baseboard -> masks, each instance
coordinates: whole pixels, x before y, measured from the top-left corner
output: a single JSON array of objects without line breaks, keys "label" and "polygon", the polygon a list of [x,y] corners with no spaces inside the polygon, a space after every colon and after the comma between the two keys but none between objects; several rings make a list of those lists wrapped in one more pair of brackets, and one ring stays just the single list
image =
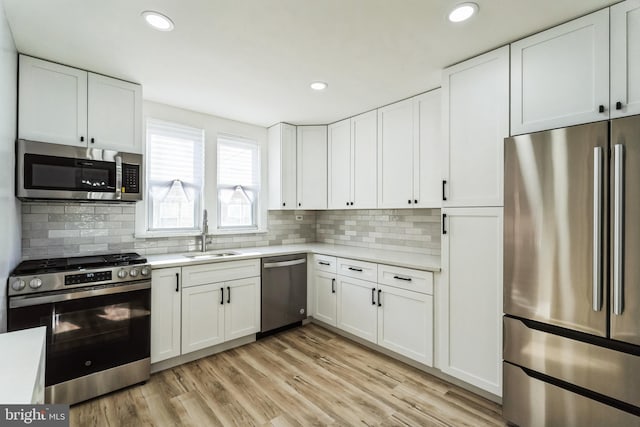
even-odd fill
[{"label": "baseboard", "polygon": [[181,365],[205,357],[225,351],[257,341],[256,340],[256,335],[254,334],[248,336],[229,341],[218,345],[199,350],[194,352],[151,364],[151,373],[155,373]]},{"label": "baseboard", "polygon": [[360,344],[366,347],[395,359],[440,379],[462,388],[473,393],[496,403],[502,404],[502,398],[498,396],[446,374],[437,368],[428,366],[418,362],[373,343],[351,334],[331,325],[325,323],[314,318],[310,318],[310,323],[316,324],[337,334]]}]

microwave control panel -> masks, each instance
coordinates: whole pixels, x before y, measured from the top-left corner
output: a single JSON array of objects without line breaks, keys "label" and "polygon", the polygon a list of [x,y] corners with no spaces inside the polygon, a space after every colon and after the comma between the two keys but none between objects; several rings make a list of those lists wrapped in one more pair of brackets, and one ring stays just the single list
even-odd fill
[{"label": "microwave control panel", "polygon": [[122,168],[123,174],[122,193],[139,193],[140,191],[139,185],[140,181],[140,165],[122,163]]}]

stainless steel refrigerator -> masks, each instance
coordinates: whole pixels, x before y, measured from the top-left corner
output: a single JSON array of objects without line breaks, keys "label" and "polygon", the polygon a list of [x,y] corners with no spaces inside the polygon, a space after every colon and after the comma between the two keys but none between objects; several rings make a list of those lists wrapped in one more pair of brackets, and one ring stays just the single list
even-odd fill
[{"label": "stainless steel refrigerator", "polygon": [[625,118],[518,136],[505,139],[504,292],[503,413],[508,422],[522,426],[640,426],[640,115]]}]

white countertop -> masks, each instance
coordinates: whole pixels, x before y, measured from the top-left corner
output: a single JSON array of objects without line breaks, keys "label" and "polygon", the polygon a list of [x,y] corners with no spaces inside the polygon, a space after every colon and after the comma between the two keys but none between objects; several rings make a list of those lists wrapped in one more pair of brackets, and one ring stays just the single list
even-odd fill
[{"label": "white countertop", "polygon": [[164,268],[245,259],[258,258],[299,253],[313,253],[397,266],[436,272],[440,272],[440,257],[411,252],[392,251],[357,247],[342,245],[333,245],[321,243],[309,243],[296,245],[280,245],[249,248],[228,249],[212,251],[210,252],[235,252],[239,255],[218,258],[194,259],[185,257],[183,253],[174,254],[152,255],[146,256],[153,268]]},{"label": "white countertop", "polygon": [[37,383],[44,380],[40,372],[41,364],[44,360],[46,333],[46,326],[0,334],[0,404],[26,404],[31,403],[35,392],[41,387],[45,385]]}]

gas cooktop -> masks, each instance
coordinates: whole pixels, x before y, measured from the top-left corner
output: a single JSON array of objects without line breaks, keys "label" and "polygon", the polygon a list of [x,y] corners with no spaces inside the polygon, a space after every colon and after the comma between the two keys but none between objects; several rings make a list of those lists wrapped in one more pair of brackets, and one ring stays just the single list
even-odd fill
[{"label": "gas cooktop", "polygon": [[11,274],[15,276],[20,275],[41,274],[48,273],[90,269],[95,268],[102,268],[131,265],[144,264],[147,260],[136,253],[125,253],[121,254],[112,254],[71,257],[44,259],[29,260],[21,262]]}]

